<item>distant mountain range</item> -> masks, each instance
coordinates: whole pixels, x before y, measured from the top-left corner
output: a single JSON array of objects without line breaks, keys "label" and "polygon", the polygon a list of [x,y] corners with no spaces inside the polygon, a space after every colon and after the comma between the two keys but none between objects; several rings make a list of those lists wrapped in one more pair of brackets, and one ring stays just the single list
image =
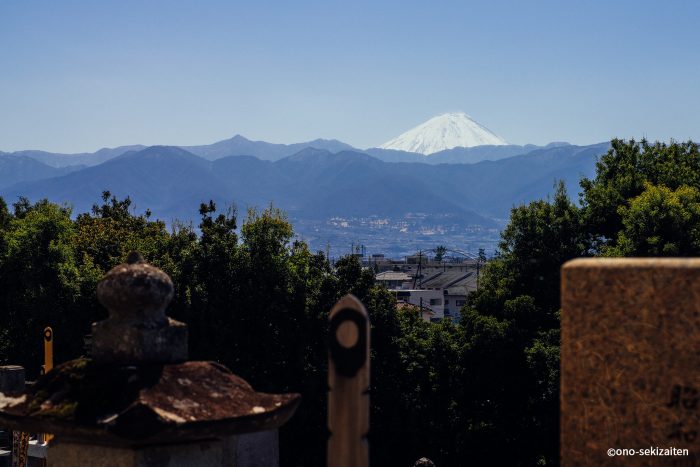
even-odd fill
[{"label": "distant mountain range", "polygon": [[[190,146],[180,147],[209,161],[231,156],[251,156],[264,160],[276,161],[295,154],[306,148],[326,150],[333,153],[344,151],[364,152],[386,162],[418,162],[431,164],[452,163],[473,163],[485,160],[496,160],[526,153],[538,148],[565,145],[569,143],[552,143],[547,146],[525,145],[485,145],[474,147],[458,147],[426,155],[412,152],[380,148],[358,149],[340,141],[320,139],[301,143],[289,144],[277,144],[250,140],[240,135],[208,145]],[[66,154],[32,150],[17,151],[9,153],[0,151],[0,157],[9,156],[27,157],[53,167],[86,166],[94,166],[131,151],[137,151],[147,148],[141,144],[111,148],[104,148],[92,153]]]},{"label": "distant mountain range", "polygon": [[[60,156],[55,160],[43,153],[54,166],[37,160],[36,153],[31,151],[0,156],[0,194],[10,203],[23,195],[34,201],[41,198],[73,204],[76,212],[84,212],[100,199],[101,191],[108,190],[120,197],[130,196],[138,212],[150,208],[155,216],[169,222],[175,219],[196,220],[199,203],[212,199],[223,205],[234,203],[242,210],[247,206],[265,206],[271,202],[287,211],[292,218],[321,219],[335,216],[356,217],[384,216],[395,218],[417,213],[452,219],[458,224],[491,227],[499,225],[497,220],[507,218],[509,209],[514,205],[544,197],[551,193],[555,180],[563,179],[575,195],[579,177],[593,175],[596,157],[607,151],[608,143],[589,146],[555,145],[509,157],[505,155],[533,148],[506,146],[452,150],[450,157],[463,157],[472,154],[499,159],[468,164],[431,164],[411,162],[386,162],[370,154],[349,149],[338,141],[317,140],[316,144],[325,144],[329,149],[305,147],[291,155],[280,157],[294,145],[274,145],[235,137],[230,140],[212,145],[191,147],[187,150],[178,147],[156,146],[146,148],[128,147],[119,155],[99,151],[91,155]],[[258,157],[234,155],[216,158],[238,145],[248,145],[249,150],[259,150]],[[449,156],[440,153],[423,159]],[[262,154],[278,160],[264,160]],[[107,157],[106,162],[96,162],[101,157]],[[73,164],[72,156],[82,164]]]},{"label": "distant mountain range", "polygon": [[493,252],[499,228],[503,227],[513,206],[551,195],[556,180],[564,180],[575,199],[580,177],[594,175],[596,158],[608,150],[608,143],[587,146],[553,143],[543,146],[510,144],[462,112],[437,116],[377,148],[359,149],[337,140],[318,139],[297,144],[278,144],[250,140],[240,135],[208,145],[174,147],[133,145],[101,149],[93,153],[59,154],[32,150],[0,154],[0,195],[10,204],[22,196],[34,201],[44,198],[73,206],[74,213],[87,212],[106,189],[119,198],[130,197],[136,213],[150,209],[154,216],[171,224],[176,220],[198,224],[199,204],[213,199],[221,209],[234,204],[242,214],[249,207],[264,207],[271,203],[287,211],[297,230],[315,248],[333,248],[337,253],[358,240],[389,254],[409,254],[413,249],[447,243],[475,249],[487,246]]},{"label": "distant mountain range", "polygon": [[[231,156],[251,156],[264,160],[276,161],[293,155],[307,148],[326,150],[332,153],[344,151],[364,152],[386,162],[419,162],[431,164],[449,163],[453,164],[464,163],[469,164],[487,160],[495,160],[527,153],[540,147],[533,145],[518,146],[509,144],[482,125],[461,112],[439,115],[412,129],[379,147],[362,150],[337,140],[318,139],[294,144],[278,144],[250,140],[240,135],[208,145],[182,146],[184,150],[208,160],[214,160]],[[138,151],[146,148],[141,144],[114,148],[103,148],[94,153],[64,154],[31,150],[8,153],[0,152],[0,156],[21,156],[30,158],[55,168],[73,166],[94,166],[131,151]],[[568,143],[552,143],[546,147],[565,145]]]},{"label": "distant mountain range", "polygon": [[97,165],[125,153],[129,151],[136,151],[144,149],[147,146],[139,145],[132,145],[113,148],[104,148],[92,153],[65,154],[34,150],[27,150],[8,153],[0,152],[0,157],[5,156],[14,156],[30,158],[52,167],[87,166]]},{"label": "distant mountain range", "polygon": [[323,150],[327,150],[334,153],[346,150],[357,150],[351,146],[336,140],[330,140],[318,139],[302,143],[290,144],[275,144],[262,141],[251,141],[240,135],[237,135],[232,138],[209,145],[191,146],[186,146],[182,148],[189,151],[194,154],[209,160],[215,160],[224,157],[240,155],[251,156],[261,159],[276,161],[292,155],[306,148],[314,148]]}]

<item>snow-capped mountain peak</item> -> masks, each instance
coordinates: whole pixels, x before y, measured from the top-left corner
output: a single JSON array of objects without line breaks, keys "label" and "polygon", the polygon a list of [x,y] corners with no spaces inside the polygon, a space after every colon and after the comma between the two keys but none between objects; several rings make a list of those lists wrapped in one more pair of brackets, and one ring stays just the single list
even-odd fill
[{"label": "snow-capped mountain peak", "polygon": [[425,122],[378,147],[380,148],[406,151],[420,153],[426,155],[447,149],[451,149],[455,147],[469,147],[485,145],[508,145],[506,141],[473,119],[463,112],[456,112],[442,114],[432,118]]}]

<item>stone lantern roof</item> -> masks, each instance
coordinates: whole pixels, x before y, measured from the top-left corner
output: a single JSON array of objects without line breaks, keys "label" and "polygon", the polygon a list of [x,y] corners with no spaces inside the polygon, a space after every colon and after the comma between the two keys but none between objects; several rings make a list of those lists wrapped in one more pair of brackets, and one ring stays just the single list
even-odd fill
[{"label": "stone lantern roof", "polygon": [[218,363],[187,361],[187,325],[166,317],[165,310],[173,295],[173,282],[163,271],[147,263],[137,254],[130,254],[126,264],[118,265],[106,274],[97,287],[99,301],[109,309],[109,319],[93,324],[92,359],[77,359],[57,366],[23,393],[0,394],[0,425],[22,431],[52,433],[59,440],[130,447],[211,439],[278,428],[291,418],[301,400],[299,394],[269,394],[257,392],[244,380]]}]

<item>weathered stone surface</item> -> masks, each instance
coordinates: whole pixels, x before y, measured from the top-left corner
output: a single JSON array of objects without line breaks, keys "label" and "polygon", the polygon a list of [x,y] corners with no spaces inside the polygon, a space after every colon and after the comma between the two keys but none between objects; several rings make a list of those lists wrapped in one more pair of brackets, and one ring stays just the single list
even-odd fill
[{"label": "weathered stone surface", "polygon": [[149,322],[141,323],[125,323],[109,319],[92,324],[92,338],[91,356],[95,361],[126,364],[133,363],[157,363],[180,362],[187,360],[188,353],[187,342],[187,328],[185,324],[166,317],[165,325],[153,326]]},{"label": "weathered stone surface", "polygon": [[151,446],[138,449],[134,449],[62,442],[52,443],[50,450],[49,459],[51,467],[74,467],[78,466],[105,467],[193,467],[203,466],[210,467],[228,466],[233,467],[233,463],[228,463],[226,457],[228,453],[223,445],[222,441],[212,440],[178,445]]},{"label": "weathered stone surface", "polygon": [[97,295],[99,300],[109,311],[110,319],[117,321],[137,322],[141,323],[145,321],[165,324],[165,309],[173,297],[173,283],[168,275],[156,267],[144,262],[138,253],[131,253],[127,263],[118,265],[108,272],[97,286]]},{"label": "weathered stone surface", "polygon": [[435,467],[435,465],[430,459],[423,457],[416,461],[416,462],[413,467]]},{"label": "weathered stone surface", "polygon": [[[561,423],[561,461],[564,466],[607,465],[625,463],[636,465],[698,465],[700,434],[700,297],[700,259],[579,259],[567,263],[562,270]],[[655,447],[689,448],[690,457],[645,456],[609,457],[608,448],[644,449]]]},{"label": "weathered stone surface", "polygon": [[235,460],[234,465],[237,467],[279,467],[279,443],[278,430],[267,431],[238,435],[234,437],[235,449]]},{"label": "weathered stone surface", "polygon": [[6,393],[4,394],[22,392],[25,386],[25,371],[22,366],[12,365],[7,365],[5,366],[0,366],[0,393]]},{"label": "weathered stone surface", "polygon": [[49,432],[64,440],[132,446],[223,437],[237,434],[275,429],[287,421],[295,411],[300,399],[298,394],[270,394],[255,392],[247,382],[219,364],[208,362],[188,362],[180,364],[130,366],[105,365],[86,360],[75,360],[59,366],[39,380],[26,394],[22,400],[0,401],[0,425],[18,428],[28,431]]}]

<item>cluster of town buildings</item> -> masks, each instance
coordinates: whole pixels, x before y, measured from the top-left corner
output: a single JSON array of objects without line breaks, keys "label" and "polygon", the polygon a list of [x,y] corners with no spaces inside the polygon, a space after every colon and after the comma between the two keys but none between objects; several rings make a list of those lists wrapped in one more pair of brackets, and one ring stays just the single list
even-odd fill
[{"label": "cluster of town buildings", "polygon": [[480,260],[467,258],[448,258],[439,261],[421,254],[416,254],[401,260],[390,260],[381,255],[374,255],[363,260],[365,265],[374,269],[376,282],[384,286],[396,296],[398,308],[414,308],[426,321],[439,322],[445,319],[458,323],[461,317],[460,309],[465,305],[468,294],[478,288],[480,270],[483,264]]}]

